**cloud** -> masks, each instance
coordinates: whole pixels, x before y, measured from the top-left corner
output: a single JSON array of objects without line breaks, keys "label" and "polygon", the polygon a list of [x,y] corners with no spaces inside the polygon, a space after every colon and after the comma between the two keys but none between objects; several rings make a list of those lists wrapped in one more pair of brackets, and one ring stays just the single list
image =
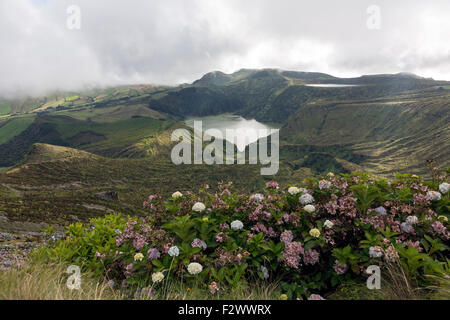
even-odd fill
[{"label": "cloud", "polygon": [[[363,0],[336,1],[260,0],[172,0],[158,1],[130,0],[126,1],[112,0],[1,0],[0,5],[0,39],[2,46],[0,53],[0,95],[21,91],[36,94],[52,89],[75,90],[88,86],[140,83],[173,84],[193,81],[205,73],[214,70],[230,72],[243,68],[261,68],[268,67],[292,70],[327,72],[339,76],[354,76],[373,73],[413,72],[423,76],[450,80],[450,21],[446,15],[450,8],[450,2],[446,0],[426,2],[420,0],[400,1],[379,0],[375,2]],[[370,30],[367,26],[367,8],[374,4],[379,5],[381,16],[380,30]],[[67,23],[69,5],[77,5],[81,10],[81,30],[68,30]]]}]

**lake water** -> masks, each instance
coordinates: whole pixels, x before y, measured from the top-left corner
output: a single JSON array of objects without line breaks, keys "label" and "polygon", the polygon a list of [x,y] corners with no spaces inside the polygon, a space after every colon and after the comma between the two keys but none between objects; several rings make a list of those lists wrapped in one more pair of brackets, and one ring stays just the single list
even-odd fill
[{"label": "lake water", "polygon": [[353,87],[360,86],[360,85],[342,84],[307,84],[304,86],[315,87]]},{"label": "lake water", "polygon": [[[258,139],[266,137],[270,134],[270,129],[279,129],[280,127],[274,124],[261,123],[253,119],[248,120],[240,116],[229,114],[222,114],[217,116],[195,117],[188,118],[185,122],[190,127],[194,128],[194,121],[202,121],[202,131],[204,132],[209,129],[217,129],[221,131],[224,138],[230,142],[234,143],[233,139],[226,139],[226,129],[240,130],[240,137],[245,136],[245,142],[238,140],[237,147],[239,151],[243,151],[247,145],[257,141]],[[250,132],[246,133],[244,132],[249,129],[257,134],[254,137]],[[265,129],[266,133],[260,130]]]}]

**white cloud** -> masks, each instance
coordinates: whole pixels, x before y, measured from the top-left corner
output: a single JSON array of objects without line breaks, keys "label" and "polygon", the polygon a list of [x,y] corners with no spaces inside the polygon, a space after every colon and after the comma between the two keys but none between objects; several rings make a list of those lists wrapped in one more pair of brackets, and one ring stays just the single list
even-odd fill
[{"label": "white cloud", "polygon": [[[78,89],[86,85],[107,85],[127,83],[145,83],[174,84],[195,80],[205,73],[213,70],[234,71],[241,68],[259,68],[270,67],[295,70],[327,72],[339,76],[355,76],[363,74],[407,71],[440,79],[450,79],[450,21],[447,16],[450,8],[450,2],[446,0],[424,2],[420,0],[396,1],[378,0],[377,4],[381,10],[381,30],[369,30],[366,26],[367,15],[366,10],[374,2],[363,0],[336,1],[260,0],[179,0],[153,1],[133,0],[124,1],[110,0],[1,0],[0,5],[0,39],[2,46],[0,53],[0,95],[20,89],[33,93],[54,89]],[[81,31],[66,29],[67,7],[73,4],[80,6],[82,15]]]}]

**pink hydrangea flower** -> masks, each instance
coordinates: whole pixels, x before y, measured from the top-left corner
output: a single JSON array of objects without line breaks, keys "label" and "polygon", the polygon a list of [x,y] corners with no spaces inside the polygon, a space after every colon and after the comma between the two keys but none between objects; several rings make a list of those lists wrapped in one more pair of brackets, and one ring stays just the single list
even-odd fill
[{"label": "pink hydrangea flower", "polygon": [[283,259],[285,264],[289,267],[296,269],[300,266],[300,254],[302,255],[304,254],[304,250],[300,242],[287,242],[289,243],[285,243],[285,247],[282,256],[283,254]]},{"label": "pink hydrangea flower", "polygon": [[279,189],[279,184],[275,181],[269,181],[271,182],[267,182],[265,186],[266,186],[267,189]]},{"label": "pink hydrangea flower", "polygon": [[319,262],[320,254],[320,253],[315,250],[311,249],[310,249],[305,252],[304,259],[305,264],[313,265]]},{"label": "pink hydrangea flower", "polygon": [[293,236],[292,231],[288,230],[284,230],[280,236],[280,241],[286,244],[292,242],[293,238]]},{"label": "pink hydrangea flower", "polygon": [[334,265],[333,268],[335,272],[339,275],[345,274],[346,273],[348,269],[348,265],[346,264],[340,264],[338,260],[336,260]]}]

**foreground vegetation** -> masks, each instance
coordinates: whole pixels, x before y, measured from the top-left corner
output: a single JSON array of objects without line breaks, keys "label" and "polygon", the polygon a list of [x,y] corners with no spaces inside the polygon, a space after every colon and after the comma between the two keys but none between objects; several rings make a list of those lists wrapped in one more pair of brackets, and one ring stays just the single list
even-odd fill
[{"label": "foreground vegetation", "polygon": [[[448,173],[436,176],[434,181],[423,182],[417,176],[398,175],[395,181],[375,180],[364,174],[330,175],[321,180],[311,179],[282,191],[276,182],[267,182],[265,194],[251,194],[233,193],[231,183],[222,183],[217,192],[210,192],[209,186],[205,186],[196,194],[175,192],[167,201],[155,193],[143,203],[149,214],[145,217],[125,217],[119,214],[113,214],[91,220],[89,224],[78,223],[70,225],[64,238],[50,242],[33,253],[32,258],[43,262],[78,266],[101,282],[106,282],[126,298],[206,298],[209,292],[212,298],[239,296],[244,298],[319,299],[323,298],[340,299],[386,299],[449,298],[449,240],[448,219],[450,212]],[[364,285],[369,275],[366,270],[371,265],[381,266],[382,290],[368,290]]]},{"label": "foreground vegetation", "polygon": [[[30,259],[27,267],[14,269],[7,271],[0,271],[0,300],[122,300],[126,299],[139,300],[269,300],[279,300],[285,298],[278,282],[249,284],[246,288],[223,289],[213,296],[200,284],[189,285],[182,281],[169,280],[164,286],[162,290],[155,291],[137,290],[133,295],[124,293],[119,289],[115,289],[104,279],[91,277],[93,275],[86,272],[80,273],[83,280],[80,290],[70,290],[67,286],[67,281],[70,275],[66,273],[68,266],[63,264],[45,264],[40,260]],[[450,299],[450,280],[448,276],[435,279],[438,285],[425,288],[412,287],[402,273],[397,273],[395,282],[390,278],[383,280],[380,290],[368,290],[365,284],[350,283],[341,285],[336,291],[326,298],[333,300],[378,300],[383,299],[392,300],[441,299],[446,300]]]},{"label": "foreground vegetation", "polygon": [[0,271],[0,300],[101,300],[122,299],[121,293],[113,289],[105,282],[100,282],[87,273],[83,274],[83,284],[79,290],[71,290],[66,286],[67,278],[66,269],[68,268],[62,264],[44,264],[40,262],[33,261],[34,263],[22,268],[5,271]]}]

